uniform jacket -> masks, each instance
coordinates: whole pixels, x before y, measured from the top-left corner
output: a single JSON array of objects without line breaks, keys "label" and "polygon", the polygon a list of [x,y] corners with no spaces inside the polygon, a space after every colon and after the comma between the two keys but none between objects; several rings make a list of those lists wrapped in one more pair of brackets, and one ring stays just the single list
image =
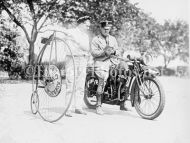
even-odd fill
[{"label": "uniform jacket", "polygon": [[115,37],[114,37],[110,35],[109,35],[105,38],[101,35],[99,35],[97,36],[92,39],[91,46],[91,53],[95,61],[107,61],[105,60],[110,59],[105,55],[105,51],[104,53],[106,46],[108,46],[113,47],[117,54],[118,52],[118,45],[116,40]]}]

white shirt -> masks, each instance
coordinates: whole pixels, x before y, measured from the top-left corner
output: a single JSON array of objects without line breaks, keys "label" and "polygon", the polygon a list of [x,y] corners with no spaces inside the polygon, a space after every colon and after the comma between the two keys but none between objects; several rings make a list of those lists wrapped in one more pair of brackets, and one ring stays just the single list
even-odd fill
[{"label": "white shirt", "polygon": [[[70,40],[68,40],[68,44],[71,50],[73,55],[89,55],[90,49],[89,41],[89,37],[87,33],[83,32],[78,28],[74,28],[72,29],[68,29],[67,32],[70,36],[71,34],[71,36],[74,41]],[[66,55],[70,55],[69,53]],[[77,42],[74,42],[75,41]]]}]

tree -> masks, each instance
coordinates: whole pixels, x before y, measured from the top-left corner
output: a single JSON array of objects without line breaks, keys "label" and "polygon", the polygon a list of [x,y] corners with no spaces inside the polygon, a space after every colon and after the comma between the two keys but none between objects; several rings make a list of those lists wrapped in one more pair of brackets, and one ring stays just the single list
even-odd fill
[{"label": "tree", "polygon": [[186,22],[182,21],[177,21],[176,24],[176,29],[178,29],[177,32],[178,30],[177,36],[178,34],[177,39],[178,47],[177,51],[178,49],[178,53],[177,57],[178,55],[180,59],[185,62],[188,63],[189,59],[189,26]]},{"label": "tree", "polygon": [[[41,29],[45,26],[46,26],[48,18],[53,19],[58,12],[57,11],[59,8],[58,0],[44,1],[45,0],[1,0],[0,3],[0,11],[6,11],[9,16],[14,23],[23,30],[27,40],[29,44],[29,63],[32,64],[33,64],[34,56],[34,45],[38,35]],[[27,27],[29,27],[30,25],[31,29]]]},{"label": "tree", "polygon": [[167,22],[163,25],[157,23],[155,19],[151,17],[136,6],[138,4],[132,4],[127,0],[82,0],[84,1],[78,0],[69,0],[62,4],[62,10],[60,19],[64,22],[69,21],[69,22],[74,21],[79,17],[83,16],[85,14],[91,15],[92,25],[93,23],[92,30],[95,33],[97,33],[97,26],[100,20],[111,20],[113,23],[113,27],[112,34],[116,36],[119,41],[120,46],[124,49],[131,49],[129,48],[136,49],[142,51],[147,51],[155,56],[163,55],[165,60],[165,68],[169,63],[169,62],[179,56],[185,60],[187,59],[188,55],[188,25],[181,21],[179,21],[176,23],[171,23],[167,24]]},{"label": "tree", "polygon": [[[158,55],[159,47],[157,42],[155,38],[150,34],[154,32],[156,33],[157,28],[154,27],[158,26],[160,26],[159,25],[154,18],[150,17],[151,16],[145,13],[141,10],[139,10],[138,17],[135,19],[131,21],[123,21],[123,25],[121,31],[120,29],[118,38],[120,45],[124,51],[135,51],[139,53],[144,55],[146,57],[155,57]],[[149,59],[147,58],[147,60],[151,60]]]},{"label": "tree", "polygon": [[92,25],[92,29],[93,33],[97,34],[97,29],[100,21],[104,20],[108,20],[112,21],[113,26],[112,30],[112,34],[116,35],[117,36],[118,35],[118,31],[120,31],[123,23],[123,20],[131,21],[137,18],[139,10],[136,6],[136,4],[132,4],[127,0],[111,0],[113,1],[107,0],[82,0],[84,1],[78,0],[69,0],[62,4],[62,8],[61,12],[62,16],[61,15],[60,20],[63,22],[70,22],[74,21],[80,17],[85,15],[89,15],[91,18]]},{"label": "tree", "polygon": [[10,77],[18,77],[18,72],[20,72],[22,67],[21,66],[19,58],[21,58],[23,54],[19,53],[19,48],[16,44],[16,37],[19,36],[18,32],[15,30],[11,30],[11,28],[6,24],[7,22],[6,20],[2,18],[0,22],[0,57],[0,66],[2,69],[0,70],[7,71]]},{"label": "tree", "polygon": [[[131,4],[128,0],[115,0],[111,1],[107,0],[82,0],[84,1],[78,0],[39,0],[0,0],[0,9],[6,11],[11,19],[13,20],[15,24],[21,28],[24,32],[27,40],[29,44],[29,62],[33,64],[34,54],[34,44],[37,38],[39,32],[46,24],[48,20],[58,20],[64,23],[68,23],[76,21],[76,19],[86,14],[90,15],[92,19],[93,26],[92,27],[92,31],[96,33],[98,31],[97,28],[99,21],[107,19],[113,21],[113,27],[112,34],[117,35],[119,30],[121,30],[122,24],[124,19],[128,21],[135,20],[138,16],[138,9],[135,4]],[[26,27],[25,24],[32,26],[31,31]]]},{"label": "tree", "polygon": [[158,54],[162,55],[164,58],[164,67],[167,68],[167,67],[170,62],[178,57],[183,60],[183,61],[188,62],[189,54],[189,43],[188,32],[189,30],[188,25],[186,22],[182,21],[179,20],[175,22],[169,21],[167,19],[163,25],[159,25],[155,28],[157,28],[157,30],[151,33],[152,35],[156,40],[160,48],[159,49]]},{"label": "tree", "polygon": [[128,49],[130,49],[130,47],[133,47],[134,51],[135,49],[140,50],[145,50],[153,48],[150,46],[152,38],[149,34],[149,32],[154,26],[156,22],[155,21],[155,20],[148,15],[140,11],[137,18],[132,21],[124,21],[123,24],[122,29],[120,32],[120,37],[124,37],[123,38],[124,45],[122,45]]}]

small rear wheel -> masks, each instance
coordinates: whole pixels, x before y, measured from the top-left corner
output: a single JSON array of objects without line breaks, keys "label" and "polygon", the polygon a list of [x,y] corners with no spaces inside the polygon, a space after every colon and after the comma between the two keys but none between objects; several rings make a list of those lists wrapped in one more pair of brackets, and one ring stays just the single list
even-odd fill
[{"label": "small rear wheel", "polygon": [[31,110],[33,114],[36,114],[38,112],[39,104],[39,98],[37,92],[33,92],[31,96],[31,104],[30,102],[31,106]]}]

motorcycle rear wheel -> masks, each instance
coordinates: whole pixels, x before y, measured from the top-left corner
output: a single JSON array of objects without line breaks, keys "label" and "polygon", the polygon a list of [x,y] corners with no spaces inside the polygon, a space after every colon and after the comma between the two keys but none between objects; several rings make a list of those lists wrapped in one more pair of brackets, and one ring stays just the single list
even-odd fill
[{"label": "motorcycle rear wheel", "polygon": [[158,79],[156,78],[148,78],[148,77],[144,79],[143,85],[141,89],[139,88],[138,84],[136,84],[135,91],[135,98],[134,105],[137,112],[141,117],[145,119],[152,120],[158,117],[162,112],[164,108],[165,104],[165,96],[163,88],[160,83]]},{"label": "motorcycle rear wheel", "polygon": [[[84,100],[84,101],[86,105],[89,109],[96,109],[97,103],[97,98],[95,94],[97,89],[95,86],[97,86],[98,83],[95,83],[99,80],[95,77],[93,77],[89,74],[88,76],[87,74],[85,85]],[[89,89],[93,89],[93,91],[91,90]],[[95,84],[92,84],[93,83]]]}]

